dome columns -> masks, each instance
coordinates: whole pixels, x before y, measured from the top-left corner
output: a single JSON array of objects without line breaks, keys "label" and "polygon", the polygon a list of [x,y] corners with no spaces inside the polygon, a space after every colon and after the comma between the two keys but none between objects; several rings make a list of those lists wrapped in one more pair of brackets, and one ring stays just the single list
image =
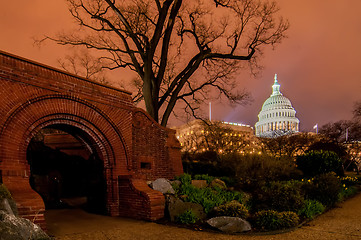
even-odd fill
[{"label": "dome columns", "polygon": [[276,73],[274,79],[274,83],[272,86],[272,93],[268,99],[264,103],[261,111],[258,116],[259,120],[255,125],[256,129],[256,135],[269,137],[275,136],[273,131],[278,131],[277,136],[281,133],[287,134],[299,131],[299,121],[296,117],[296,112],[288,98],[284,97],[280,90],[280,85],[277,79],[277,75]]}]

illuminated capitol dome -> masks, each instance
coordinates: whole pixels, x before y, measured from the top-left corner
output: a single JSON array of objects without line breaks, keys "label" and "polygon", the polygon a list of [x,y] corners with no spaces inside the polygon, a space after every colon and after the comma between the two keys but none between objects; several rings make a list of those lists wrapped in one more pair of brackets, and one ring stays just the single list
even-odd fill
[{"label": "illuminated capitol dome", "polygon": [[255,125],[256,136],[263,137],[275,137],[287,134],[290,134],[299,131],[299,121],[296,117],[296,112],[288,98],[284,97],[280,91],[280,85],[277,80],[277,74],[275,74],[274,83],[272,87],[273,91],[271,95],[264,103],[260,112],[258,116],[259,121]]}]

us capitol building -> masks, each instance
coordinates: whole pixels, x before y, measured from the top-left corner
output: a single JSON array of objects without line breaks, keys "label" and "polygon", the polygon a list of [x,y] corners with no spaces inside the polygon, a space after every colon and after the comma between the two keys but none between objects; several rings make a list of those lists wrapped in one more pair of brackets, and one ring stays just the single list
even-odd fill
[{"label": "us capitol building", "polygon": [[[214,125],[219,127],[218,131],[223,131],[219,134],[224,135],[223,138],[220,138],[217,143],[222,142],[223,147],[231,146],[237,149],[237,145],[241,145],[240,139],[244,142],[248,143],[246,147],[242,148],[242,151],[255,152],[257,141],[255,137],[266,137],[271,138],[295,133],[299,132],[299,121],[296,117],[296,112],[289,99],[284,96],[280,91],[280,85],[277,80],[277,74],[275,74],[274,81],[272,88],[272,94],[264,103],[260,112],[258,115],[258,121],[255,125],[255,132],[252,126],[243,124],[218,121],[211,120],[211,116],[209,120],[195,120],[178,127],[173,127],[176,131],[176,135],[181,144],[183,150],[205,151],[209,149],[205,147],[200,147],[202,143],[207,142],[207,138],[216,134],[215,132],[211,134],[210,130],[206,126],[210,126]],[[236,136],[240,138],[236,142],[236,139],[230,140],[230,138],[235,138]],[[225,132],[230,130],[230,133]]]},{"label": "us capitol building", "polygon": [[291,134],[299,131],[299,120],[296,116],[296,112],[291,103],[289,99],[284,96],[280,91],[280,85],[277,80],[277,74],[275,74],[274,81],[272,88],[272,93],[270,97],[265,101],[259,114],[258,115],[258,121],[255,125],[255,132],[256,136],[261,137],[275,137],[288,134]]}]

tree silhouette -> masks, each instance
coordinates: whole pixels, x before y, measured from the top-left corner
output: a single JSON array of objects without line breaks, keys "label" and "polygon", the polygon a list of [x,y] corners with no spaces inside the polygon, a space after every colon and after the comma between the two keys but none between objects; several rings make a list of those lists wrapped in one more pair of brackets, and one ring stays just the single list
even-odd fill
[{"label": "tree silhouette", "polygon": [[233,102],[242,102],[248,95],[236,89],[235,75],[246,65],[241,63],[256,64],[257,57],[261,55],[263,47],[267,45],[273,46],[281,41],[285,36],[285,32],[289,26],[288,22],[277,16],[278,8],[275,3],[264,0],[135,0],[131,1],[123,0],[67,0],[70,12],[80,27],[73,31],[58,34],[54,36],[47,36],[40,41],[50,39],[61,45],[80,46],[99,51],[102,68],[113,70],[121,68],[126,68],[135,72],[139,78],[135,81],[140,89],[134,97],[135,101],[144,100],[147,112],[158,122],[165,127],[176,104],[181,102],[187,112],[195,114],[201,103],[214,94],[213,89]]}]

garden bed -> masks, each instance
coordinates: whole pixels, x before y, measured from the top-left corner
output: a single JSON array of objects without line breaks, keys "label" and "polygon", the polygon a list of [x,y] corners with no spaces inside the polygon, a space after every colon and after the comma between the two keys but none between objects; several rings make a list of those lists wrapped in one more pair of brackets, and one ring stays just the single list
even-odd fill
[{"label": "garden bed", "polygon": [[[176,193],[172,194],[166,193],[167,203],[166,209],[167,217],[156,222],[163,224],[186,228],[198,231],[205,231],[218,232],[223,231],[211,226],[206,222],[215,217],[228,217],[239,218],[250,223],[251,229],[239,231],[233,228],[223,232],[233,234],[241,232],[244,234],[274,234],[286,232],[305,224],[324,212],[334,207],[337,203],[346,199],[354,195],[360,191],[360,183],[358,177],[338,177],[331,173],[316,176],[312,178],[306,178],[298,180],[282,181],[274,181],[260,184],[255,187],[253,192],[244,192],[239,189],[232,183],[231,179],[223,178],[225,181],[206,175],[196,175],[192,178],[190,174],[185,174],[177,178],[177,180],[171,183]],[[175,201],[197,204],[203,207],[204,214],[200,214],[191,207],[178,215],[170,217],[170,196]],[[200,184],[199,180],[204,180]]]}]

